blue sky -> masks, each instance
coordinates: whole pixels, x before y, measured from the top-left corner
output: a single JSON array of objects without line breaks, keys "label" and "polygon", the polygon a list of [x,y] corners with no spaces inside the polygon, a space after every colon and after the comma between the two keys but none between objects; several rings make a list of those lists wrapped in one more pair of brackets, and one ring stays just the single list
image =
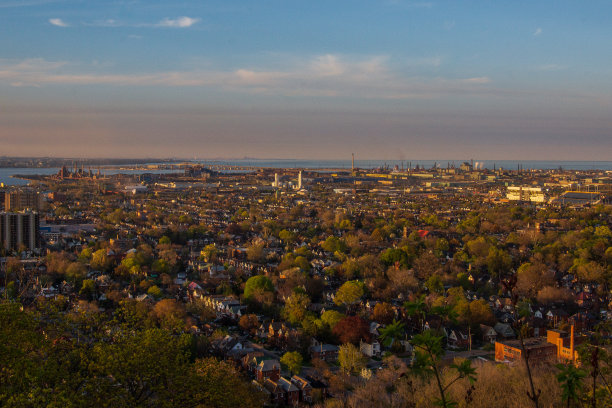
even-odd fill
[{"label": "blue sky", "polygon": [[609,160],[612,146],[612,92],[611,1],[356,1],[146,1],[0,0],[0,141],[5,155],[124,156],[342,158],[354,152],[363,159],[432,159],[439,158]]}]

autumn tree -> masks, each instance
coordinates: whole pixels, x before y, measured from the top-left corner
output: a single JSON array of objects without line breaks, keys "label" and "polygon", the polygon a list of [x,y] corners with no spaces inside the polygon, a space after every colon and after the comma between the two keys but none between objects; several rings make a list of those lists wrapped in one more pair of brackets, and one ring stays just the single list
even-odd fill
[{"label": "autumn tree", "polygon": [[354,344],[348,343],[349,344],[344,344],[339,347],[338,360],[340,366],[345,372],[350,373],[358,373],[361,369],[365,367],[366,360],[364,356],[361,352]]},{"label": "autumn tree", "polygon": [[173,299],[162,299],[154,305],[152,312],[160,326],[165,329],[170,330],[179,331],[183,329],[185,325],[186,311],[184,305]]},{"label": "autumn tree", "polygon": [[539,263],[525,263],[517,270],[517,279],[516,288],[518,293],[526,297],[535,298],[539,290],[546,286],[553,286],[555,283],[554,276],[554,272],[549,269],[545,264]]},{"label": "autumn tree", "polygon": [[390,303],[384,302],[380,302],[375,305],[372,316],[373,320],[382,324],[388,324],[392,322],[395,317],[395,313],[393,308]]},{"label": "autumn tree", "polygon": [[256,315],[254,314],[246,314],[241,316],[239,320],[239,327],[246,332],[248,332],[252,334],[256,331],[259,326],[259,321]]},{"label": "autumn tree", "polygon": [[369,325],[367,321],[358,316],[348,316],[337,322],[331,332],[338,338],[341,343],[349,343],[358,344],[361,339],[369,340],[370,336]]}]

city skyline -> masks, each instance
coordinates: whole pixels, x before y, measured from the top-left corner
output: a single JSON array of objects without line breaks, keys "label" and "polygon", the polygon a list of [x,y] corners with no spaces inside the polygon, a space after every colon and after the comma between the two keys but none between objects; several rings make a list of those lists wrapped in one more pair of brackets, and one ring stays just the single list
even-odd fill
[{"label": "city skyline", "polygon": [[612,102],[608,40],[612,32],[606,20],[612,5],[599,0],[584,4],[572,1],[500,4],[488,2],[414,1],[291,2],[222,2],[102,1],[95,4],[77,1],[0,1],[0,105],[0,139],[6,156],[145,157],[272,157],[336,159],[350,155],[387,160],[446,157],[480,157],[489,160],[607,160],[612,147],[610,109]]}]

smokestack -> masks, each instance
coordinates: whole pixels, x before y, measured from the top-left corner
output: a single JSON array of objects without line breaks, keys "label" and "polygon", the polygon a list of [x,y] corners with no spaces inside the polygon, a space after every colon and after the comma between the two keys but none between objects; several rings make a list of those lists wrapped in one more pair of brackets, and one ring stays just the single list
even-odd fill
[{"label": "smokestack", "polygon": [[354,153],[352,153],[352,173],[354,173]]}]

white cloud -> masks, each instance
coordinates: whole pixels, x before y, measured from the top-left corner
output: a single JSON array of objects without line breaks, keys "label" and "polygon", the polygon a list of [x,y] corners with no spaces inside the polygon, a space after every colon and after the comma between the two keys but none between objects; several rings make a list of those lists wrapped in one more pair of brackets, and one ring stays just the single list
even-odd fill
[{"label": "white cloud", "polygon": [[69,25],[59,18],[52,18],[48,20],[50,24],[60,27],[68,27]]},{"label": "white cloud", "polygon": [[175,19],[166,18],[154,25],[158,27],[183,28],[187,28],[192,26],[200,21],[200,18],[194,18],[183,16],[184,17],[179,17]]},{"label": "white cloud", "polygon": [[542,28],[539,27],[534,31],[533,35],[536,36],[537,36],[541,35],[543,31]]},{"label": "white cloud", "polygon": [[101,20],[83,24],[87,26],[106,27],[125,27],[148,28],[188,28],[200,22],[201,18],[195,18],[183,16],[172,19],[173,18],[165,18],[156,23],[129,23],[113,19]]},{"label": "white cloud", "polygon": [[[187,71],[176,71],[136,74],[113,74],[90,72],[65,63],[35,59],[19,62],[0,60],[0,82],[39,85],[51,84],[137,86],[204,87],[234,92],[292,96],[315,96],[386,99],[431,98],[445,95],[468,94],[474,95],[493,92],[488,88],[491,78],[480,76],[462,78],[418,77],[402,75],[390,69],[387,56],[351,57],[329,54],[306,58],[296,58],[291,66],[285,69],[269,70],[246,67],[230,70],[198,69]],[[89,70],[100,69],[94,65],[89,65]]]}]

